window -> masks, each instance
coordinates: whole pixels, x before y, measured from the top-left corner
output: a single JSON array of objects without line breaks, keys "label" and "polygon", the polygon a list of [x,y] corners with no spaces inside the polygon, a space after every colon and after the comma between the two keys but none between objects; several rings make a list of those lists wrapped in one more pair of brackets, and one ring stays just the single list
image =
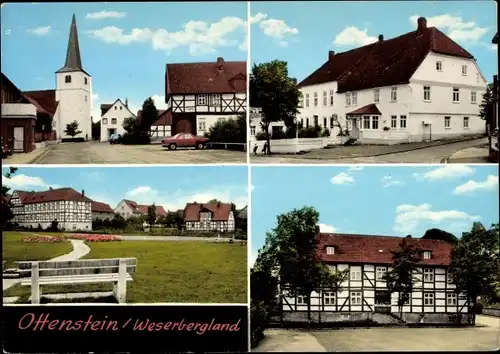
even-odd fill
[{"label": "window", "polygon": [[444,127],[446,128],[450,128],[451,126],[451,117],[444,117]]},{"label": "window", "polygon": [[477,101],[477,96],[476,91],[471,91],[471,103],[476,103]]},{"label": "window", "polygon": [[391,101],[397,101],[397,87],[392,87],[391,90]]},{"label": "window", "polygon": [[431,252],[429,251],[424,251],[423,254],[423,259],[431,259]]},{"label": "window", "polygon": [[318,116],[316,115],[313,116],[314,122],[314,126],[318,126],[319,124],[318,120]]},{"label": "window", "polygon": [[65,78],[65,83],[71,83],[71,75],[66,75]]},{"label": "window", "polygon": [[383,280],[383,276],[385,275],[387,271],[387,267],[377,267],[376,270],[376,280]]},{"label": "window", "polygon": [[424,101],[430,101],[431,99],[431,93],[430,89],[431,90],[430,86],[425,86],[423,87],[424,95]]},{"label": "window", "polygon": [[299,98],[299,107],[303,107],[303,103],[304,97],[301,95]]},{"label": "window", "polygon": [[309,127],[309,118],[306,118],[306,127]]},{"label": "window", "polygon": [[220,106],[221,102],[221,95],[219,94],[213,94],[211,97],[211,106]]},{"label": "window", "polygon": [[361,280],[361,271],[359,270],[350,270],[350,280],[352,281],[356,281]]},{"label": "window", "polygon": [[476,82],[479,83],[480,81],[480,76],[478,72],[476,75]]},{"label": "window", "polygon": [[112,118],[111,120],[111,124],[117,124],[117,118]]},{"label": "window", "polygon": [[447,305],[450,306],[457,305],[457,294],[455,293],[448,293],[447,296]]},{"label": "window", "polygon": [[108,119],[107,118],[103,118],[102,120],[102,124],[107,124],[108,123]]},{"label": "window", "polygon": [[424,305],[434,305],[434,294],[432,293],[424,293]]},{"label": "window", "polygon": [[207,103],[207,96],[204,94],[199,94],[201,95],[197,95],[197,99],[196,104],[199,105],[206,105]]},{"label": "window", "polygon": [[325,117],[323,117],[323,124],[324,128],[327,128],[327,118]]},{"label": "window", "polygon": [[117,110],[117,106],[114,106],[114,110]]},{"label": "window", "polygon": [[326,246],[326,251],[327,255],[333,255],[335,252],[335,248],[332,246],[328,246],[327,248]]},{"label": "window", "polygon": [[250,126],[250,132],[251,136],[255,136],[256,131],[256,127],[254,126]]},{"label": "window", "polygon": [[345,97],[346,101],[346,106],[350,106],[351,104],[351,93],[349,92],[347,92]]},{"label": "window", "polygon": [[84,96],[84,101],[87,102],[88,100],[87,95]]},{"label": "window", "polygon": [[330,117],[330,128],[333,128],[335,119],[332,117]]},{"label": "window", "polygon": [[309,95],[307,92],[306,96],[306,100],[305,103],[306,107],[309,107]]},{"label": "window", "polygon": [[364,116],[363,119],[363,129],[370,129],[370,117],[368,116]]},{"label": "window", "polygon": [[372,129],[376,130],[377,129],[379,128],[379,117],[377,116],[373,116],[372,119]]},{"label": "window", "polygon": [[436,70],[438,71],[442,71],[442,63],[441,61],[437,61],[436,64]]},{"label": "window", "polygon": [[84,84],[87,85],[88,84],[88,80],[87,77],[84,77]]},{"label": "window", "polygon": [[407,126],[407,119],[406,115],[401,115],[400,118],[400,127],[401,129],[405,129]]},{"label": "window", "polygon": [[357,92],[353,92],[352,95],[352,105],[357,105]]},{"label": "window", "polygon": [[206,123],[205,119],[201,118],[200,118],[198,122],[198,130],[201,131],[205,131],[206,127]]},{"label": "window", "polygon": [[467,65],[462,65],[462,75],[465,75],[463,76],[467,75]]},{"label": "window", "polygon": [[297,296],[297,305],[301,305],[306,304],[306,302],[304,296]]},{"label": "window", "polygon": [[351,292],[351,298],[350,296],[351,301],[351,305],[361,305],[362,303],[362,296],[361,292]]},{"label": "window", "polygon": [[432,268],[424,268],[424,282],[433,282],[434,280],[434,269]]},{"label": "window", "polygon": [[457,88],[453,88],[453,102],[459,102],[459,89]]},{"label": "window", "polygon": [[314,107],[317,107],[318,105],[318,93],[316,92],[314,92]]},{"label": "window", "polygon": [[374,89],[374,102],[379,102],[380,98],[380,90],[378,89]]},{"label": "window", "polygon": [[328,102],[328,95],[327,91],[323,91],[323,106],[327,106]]},{"label": "window", "polygon": [[124,107],[120,106],[120,110],[124,109],[122,108]]},{"label": "window", "polygon": [[330,90],[330,105],[333,106],[334,104],[334,90]]},{"label": "window", "polygon": [[452,274],[447,273],[447,284],[453,284],[453,279],[451,275]]},{"label": "window", "polygon": [[469,117],[464,117],[463,120],[463,125],[464,129],[468,129],[469,127]]},{"label": "window", "polygon": [[334,292],[325,292],[323,293],[324,305],[335,305],[336,300]]},{"label": "window", "polygon": [[391,128],[397,128],[397,116],[391,116]]}]

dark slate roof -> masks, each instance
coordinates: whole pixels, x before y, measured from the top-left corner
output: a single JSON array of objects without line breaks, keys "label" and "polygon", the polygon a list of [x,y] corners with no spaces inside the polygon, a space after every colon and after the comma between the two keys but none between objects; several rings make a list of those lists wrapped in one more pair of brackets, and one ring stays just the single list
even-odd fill
[{"label": "dark slate roof", "polygon": [[402,35],[388,40],[381,38],[377,42],[345,52],[336,54],[331,51],[328,61],[297,85],[301,87],[334,81],[338,82],[338,93],[403,84],[407,84],[426,56],[431,52],[470,59],[475,59],[472,55],[435,27],[427,27],[425,18],[419,18],[417,30]]},{"label": "dark slate roof", "polygon": [[493,45],[494,44],[498,44],[498,33],[496,33],[492,40]]},{"label": "dark slate roof", "polygon": [[359,115],[366,114],[381,115],[381,113],[377,107],[376,104],[369,104],[367,105],[362,107],[355,110],[351,112],[347,113],[347,115]]},{"label": "dark slate roof", "polygon": [[73,72],[77,71],[81,71],[90,76],[87,72],[83,69],[81,59],[79,44],[77,27],[75,14],[73,14],[68,43],[65,65],[55,73]]}]

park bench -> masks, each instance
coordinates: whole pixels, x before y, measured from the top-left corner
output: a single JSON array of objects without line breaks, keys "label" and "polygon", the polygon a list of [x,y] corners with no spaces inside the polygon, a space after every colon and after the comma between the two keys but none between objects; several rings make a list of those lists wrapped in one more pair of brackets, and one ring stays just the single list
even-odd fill
[{"label": "park bench", "polygon": [[31,304],[40,304],[41,292],[41,287],[45,285],[65,285],[82,284],[113,283],[113,294],[119,303],[126,303],[126,290],[128,281],[133,281],[131,274],[136,271],[137,262],[137,258],[118,258],[114,259],[89,259],[69,261],[21,261],[17,262],[20,277],[29,277],[21,281],[21,286],[31,286]]}]

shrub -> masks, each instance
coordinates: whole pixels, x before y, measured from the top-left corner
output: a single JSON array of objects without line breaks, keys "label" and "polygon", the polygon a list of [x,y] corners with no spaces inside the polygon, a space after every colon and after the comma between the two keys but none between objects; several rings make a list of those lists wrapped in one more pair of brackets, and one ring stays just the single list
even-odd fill
[{"label": "shrub", "polygon": [[320,136],[320,130],[313,126],[309,126],[311,127],[308,127],[300,129],[298,134],[299,136],[299,138],[316,138]]},{"label": "shrub", "polygon": [[266,140],[266,136],[265,132],[261,131],[259,131],[255,136],[256,140],[261,141]]},{"label": "shrub", "polygon": [[272,139],[276,140],[281,139],[287,139],[288,137],[286,133],[282,130],[278,130],[274,132],[273,131],[271,138]]},{"label": "shrub", "polygon": [[329,129],[327,128],[323,130],[322,129],[320,136],[323,137],[330,137],[331,134]]},{"label": "shrub", "polygon": [[234,119],[220,120],[215,124],[211,126],[205,136],[209,138],[211,142],[236,143],[242,143],[242,144],[247,142],[246,129],[247,128],[246,117],[245,115],[241,115]]},{"label": "shrub", "polygon": [[265,304],[262,302],[251,302],[251,312],[250,316],[251,318],[250,322],[251,330],[251,349],[255,348],[258,344],[264,337],[264,331],[266,328],[268,313]]},{"label": "shrub", "polygon": [[122,137],[121,143],[125,145],[145,145],[150,144],[151,138],[150,140],[150,136],[146,133],[142,132],[140,133],[135,133],[133,134],[125,133]]}]

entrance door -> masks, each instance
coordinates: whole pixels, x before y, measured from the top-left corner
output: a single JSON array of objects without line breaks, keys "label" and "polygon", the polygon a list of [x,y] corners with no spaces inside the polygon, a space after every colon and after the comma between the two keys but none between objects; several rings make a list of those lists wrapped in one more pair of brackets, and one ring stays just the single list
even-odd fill
[{"label": "entrance door", "polygon": [[109,134],[108,138],[109,138],[114,134],[116,133],[116,129],[112,128],[111,128],[109,129],[108,130]]},{"label": "entrance door", "polygon": [[19,151],[23,152],[24,150],[24,127],[20,126],[22,127],[15,127],[13,128],[14,136],[14,151]]},{"label": "entrance door", "polygon": [[353,118],[351,121],[352,123],[352,127],[351,134],[350,134],[352,138],[359,139],[359,131],[358,120],[357,118]]}]

